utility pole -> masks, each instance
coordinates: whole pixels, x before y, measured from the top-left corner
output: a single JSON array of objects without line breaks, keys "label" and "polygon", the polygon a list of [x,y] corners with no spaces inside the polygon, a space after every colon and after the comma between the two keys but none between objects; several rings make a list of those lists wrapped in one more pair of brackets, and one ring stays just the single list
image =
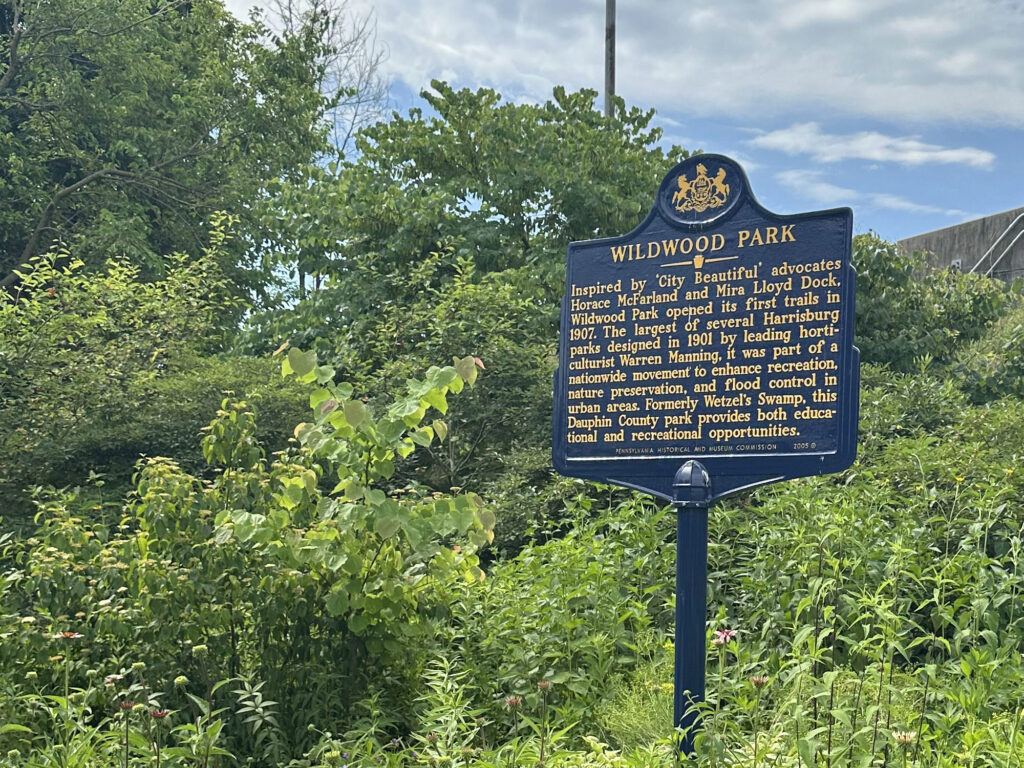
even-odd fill
[{"label": "utility pole", "polygon": [[613,117],[613,98],[615,94],[615,30],[616,0],[606,0],[605,64],[605,116],[609,118]]}]

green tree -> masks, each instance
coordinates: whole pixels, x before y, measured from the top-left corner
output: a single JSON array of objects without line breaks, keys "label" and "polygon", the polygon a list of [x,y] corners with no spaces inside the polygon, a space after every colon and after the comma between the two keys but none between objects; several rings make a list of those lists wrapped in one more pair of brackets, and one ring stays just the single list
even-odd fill
[{"label": "green tree", "polygon": [[314,16],[287,35],[273,35],[259,20],[242,24],[226,12],[220,0],[57,0],[51,3],[10,0],[0,3],[0,156],[5,157],[0,189],[0,285],[9,288],[18,282],[17,268],[57,244],[74,247],[77,257],[94,267],[116,252],[153,274],[164,266],[160,255],[175,251],[193,252],[205,242],[206,223],[214,210],[229,210],[241,217],[240,238],[224,254],[223,265],[235,280],[259,287],[234,268],[263,242],[251,210],[269,182],[306,163],[326,146],[321,118],[327,105],[318,87],[323,47],[323,20]]},{"label": "green tree", "polygon": [[626,108],[620,100],[611,120],[595,108],[595,92],[555,90],[553,99],[543,104],[508,104],[494,90],[457,90],[436,81],[423,96],[436,114],[427,117],[420,109],[372,126],[356,135],[359,157],[340,165],[311,169],[305,181],[275,186],[279,230],[288,236],[276,250],[289,254],[289,266],[316,276],[313,287],[293,309],[256,316],[247,339],[254,349],[269,349],[286,340],[317,348],[365,392],[392,391],[430,361],[471,352],[488,366],[488,398],[462,397],[449,418],[451,438],[442,451],[420,453],[418,477],[440,489],[466,485],[480,491],[512,472],[540,492],[551,481],[547,453],[559,303],[564,287],[565,247],[570,241],[628,232],[645,217],[662,174],[687,153],[677,147],[664,152],[650,112]]},{"label": "green tree", "polygon": [[219,265],[228,249],[230,217],[216,216],[209,249],[194,259],[179,253],[162,259],[163,278],[143,281],[139,266],[124,259],[108,261],[103,269],[88,273],[74,251],[34,257],[14,292],[0,299],[0,495],[10,506],[27,488],[42,484],[66,485],[83,482],[92,470],[111,474],[124,483],[141,455],[173,455],[187,467],[203,461],[196,448],[196,435],[227,390],[247,391],[259,384],[266,395],[269,415],[262,436],[274,448],[282,447],[290,433],[289,419],[300,411],[302,399],[295,387],[267,384],[270,361],[222,358],[235,327],[228,322],[241,303]]}]

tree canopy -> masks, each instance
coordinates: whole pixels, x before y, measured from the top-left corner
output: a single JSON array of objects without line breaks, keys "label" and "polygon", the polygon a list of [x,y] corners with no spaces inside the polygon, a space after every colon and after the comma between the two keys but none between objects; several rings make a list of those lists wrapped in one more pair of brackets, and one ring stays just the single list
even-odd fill
[{"label": "tree canopy", "polygon": [[0,286],[16,284],[18,267],[57,244],[72,246],[86,265],[100,265],[108,254],[120,254],[150,273],[161,270],[161,255],[175,251],[195,252],[204,247],[209,218],[215,210],[231,210],[240,220],[241,237],[222,263],[236,282],[259,289],[259,282],[245,276],[259,256],[262,239],[252,210],[269,183],[305,165],[328,146],[321,118],[328,105],[320,89],[324,18],[311,14],[287,35],[273,35],[262,22],[240,23],[216,0],[63,0],[45,3],[10,0],[0,4],[0,152],[5,164],[0,187]]}]

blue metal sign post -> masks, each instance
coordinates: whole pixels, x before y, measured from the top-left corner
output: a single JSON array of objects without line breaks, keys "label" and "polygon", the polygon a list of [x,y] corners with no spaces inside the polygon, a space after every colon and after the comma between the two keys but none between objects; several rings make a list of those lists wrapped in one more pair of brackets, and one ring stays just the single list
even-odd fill
[{"label": "blue metal sign post", "polygon": [[710,478],[702,464],[692,460],[685,463],[677,472],[673,482],[675,493],[674,505],[677,516],[675,633],[674,654],[674,726],[681,731],[680,750],[687,754],[692,753],[697,717],[694,705],[703,702],[705,694],[705,671],[708,511],[711,494]]},{"label": "blue metal sign post", "polygon": [[675,166],[662,181],[653,209],[635,230],[624,236],[569,244],[555,392],[552,462],[560,473],[645,491],[673,503],[677,511],[677,559],[675,725],[684,729],[683,750],[692,751],[696,704],[704,699],[708,506],[726,494],[785,479],[841,471],[855,458],[859,383],[859,353],[853,345],[855,276],[850,264],[852,212],[842,209],[783,216],[765,210],[754,198],[743,170],[731,159],[716,155],[698,155]]}]

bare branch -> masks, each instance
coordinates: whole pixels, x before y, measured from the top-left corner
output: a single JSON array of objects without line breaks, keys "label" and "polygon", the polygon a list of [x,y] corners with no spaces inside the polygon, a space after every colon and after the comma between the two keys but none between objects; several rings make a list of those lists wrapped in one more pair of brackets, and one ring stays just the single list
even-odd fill
[{"label": "bare branch", "polygon": [[282,35],[291,36],[299,34],[305,25],[316,19],[327,20],[324,42],[327,49],[321,61],[324,73],[320,85],[321,92],[332,105],[327,115],[333,143],[337,151],[344,152],[356,131],[381,117],[387,108],[388,84],[381,71],[388,52],[377,40],[375,18],[372,12],[360,14],[349,9],[348,0],[272,0],[272,21]]}]

